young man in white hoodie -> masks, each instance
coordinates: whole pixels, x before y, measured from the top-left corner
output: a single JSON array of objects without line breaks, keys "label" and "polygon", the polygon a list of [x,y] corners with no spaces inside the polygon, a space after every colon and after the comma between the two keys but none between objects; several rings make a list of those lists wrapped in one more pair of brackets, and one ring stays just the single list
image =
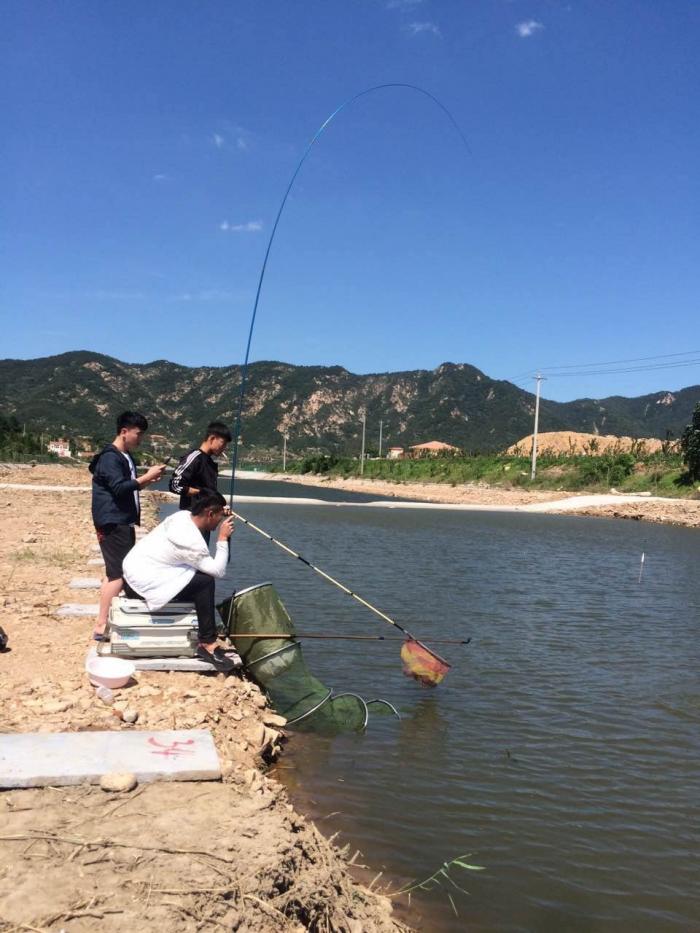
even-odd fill
[{"label": "young man in white hoodie", "polygon": [[[198,657],[213,664],[217,670],[224,672],[232,669],[234,665],[217,644],[217,634],[215,616],[215,580],[225,576],[228,561],[229,539],[233,531],[233,518],[225,516],[226,500],[219,492],[208,492],[193,500],[191,511],[180,511],[168,517],[150,533],[140,540],[128,554],[123,563],[124,577],[133,591],[145,601],[149,609],[156,610],[172,601],[194,602],[197,614],[199,633]],[[210,556],[203,534],[220,527],[214,558]]]}]

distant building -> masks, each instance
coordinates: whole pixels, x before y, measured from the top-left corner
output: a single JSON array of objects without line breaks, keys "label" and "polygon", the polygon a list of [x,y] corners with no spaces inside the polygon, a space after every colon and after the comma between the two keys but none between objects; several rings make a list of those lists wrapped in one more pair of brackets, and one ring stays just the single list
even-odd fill
[{"label": "distant building", "polygon": [[440,441],[431,441],[426,443],[410,446],[411,456],[418,457],[423,455],[436,456],[443,453],[451,452],[455,452],[459,450],[457,447]]},{"label": "distant building", "polygon": [[403,447],[390,447],[387,453],[387,459],[401,459],[405,456],[405,452]]},{"label": "distant building", "polygon": [[70,458],[71,456],[69,441],[63,437],[54,441],[49,441],[48,446],[48,452],[56,454],[59,458]]}]

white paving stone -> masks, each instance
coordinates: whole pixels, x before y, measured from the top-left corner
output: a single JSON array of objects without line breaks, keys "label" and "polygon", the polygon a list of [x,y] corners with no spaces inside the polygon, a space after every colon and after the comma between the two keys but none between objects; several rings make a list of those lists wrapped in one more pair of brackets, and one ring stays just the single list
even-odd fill
[{"label": "white paving stone", "polygon": [[124,732],[32,733],[0,735],[0,788],[70,785],[86,782],[98,783],[104,774],[132,772],[141,783],[162,780],[218,780],[221,776],[219,759],[209,730],[135,731]]},{"label": "white paving stone", "polygon": [[98,578],[89,578],[75,578],[69,582],[69,588],[76,589],[99,589],[101,586],[101,580]]},{"label": "white paving stone", "polygon": [[54,614],[60,617],[75,617],[98,616],[99,604],[77,604],[67,603],[58,608]]},{"label": "white paving stone", "polygon": [[[137,670],[169,671],[210,672],[215,671],[214,666],[208,662],[195,658],[129,658]],[[233,661],[236,669],[240,669],[243,665],[240,657],[234,652],[226,652],[227,656]]]}]

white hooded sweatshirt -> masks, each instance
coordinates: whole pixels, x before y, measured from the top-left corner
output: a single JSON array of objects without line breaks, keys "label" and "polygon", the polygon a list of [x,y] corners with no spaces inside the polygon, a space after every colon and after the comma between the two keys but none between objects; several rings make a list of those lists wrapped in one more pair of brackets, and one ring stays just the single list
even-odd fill
[{"label": "white hooded sweatshirt", "polygon": [[132,588],[142,596],[150,610],[157,610],[170,601],[191,581],[197,570],[219,579],[225,576],[228,556],[228,541],[217,541],[215,558],[210,555],[208,547],[200,531],[195,524],[190,511],[180,511],[167,518],[152,531],[140,540],[127,555],[123,563],[124,577]]}]

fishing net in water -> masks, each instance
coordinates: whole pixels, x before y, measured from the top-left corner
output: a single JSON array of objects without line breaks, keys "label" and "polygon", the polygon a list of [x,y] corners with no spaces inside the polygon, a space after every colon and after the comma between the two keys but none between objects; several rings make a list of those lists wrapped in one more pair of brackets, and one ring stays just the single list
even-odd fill
[{"label": "fishing net in water", "polygon": [[401,650],[401,657],[403,665],[403,674],[416,680],[424,686],[435,686],[442,681],[450,669],[450,665],[443,659],[431,651],[418,640],[408,638],[403,644]]},{"label": "fishing net in water", "polygon": [[[218,607],[228,637],[232,640],[249,674],[267,694],[276,711],[287,719],[287,725],[297,730],[330,733],[362,730],[368,722],[368,704],[359,696],[349,692],[336,695],[310,672],[303,657],[301,645],[296,639],[294,625],[272,583],[264,583],[240,591]],[[279,637],[264,637],[268,633]]]}]

